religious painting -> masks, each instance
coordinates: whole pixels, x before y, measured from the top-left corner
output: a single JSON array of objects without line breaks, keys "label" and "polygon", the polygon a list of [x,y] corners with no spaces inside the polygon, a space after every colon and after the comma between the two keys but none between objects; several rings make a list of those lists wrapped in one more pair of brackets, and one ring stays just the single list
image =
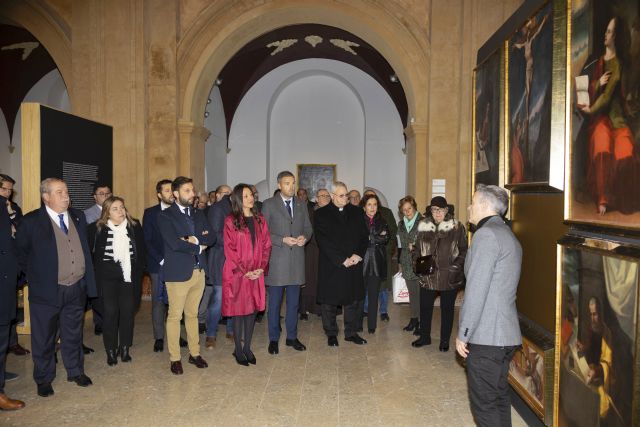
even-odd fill
[{"label": "religious painting", "polygon": [[523,23],[509,39],[506,44],[507,52],[507,97],[506,106],[508,110],[506,128],[508,151],[506,184],[511,187],[532,185],[539,186],[549,185],[551,150],[551,120],[554,23],[551,3],[547,3]]},{"label": "religious painting", "polygon": [[558,280],[558,317],[556,321],[556,341],[558,349],[556,361],[556,376],[558,383],[556,425],[588,427],[623,426],[638,425],[638,396],[633,396],[637,386],[638,367],[635,357],[637,350],[638,304],[638,268],[640,260],[639,251],[608,242],[599,241],[609,247],[591,247],[586,243],[561,243],[558,253],[561,270]]},{"label": "religious painting", "polygon": [[474,93],[473,116],[474,127],[473,138],[473,189],[477,183],[489,185],[503,185],[504,183],[501,167],[502,140],[500,120],[502,86],[501,59],[502,50],[498,49],[474,70]]},{"label": "religious painting", "polygon": [[541,348],[532,343],[530,340],[523,336],[522,342],[522,346],[515,354],[510,363],[509,370],[509,382],[517,393],[521,396],[540,418],[542,418],[545,399],[544,386],[545,388],[545,355]]},{"label": "religious painting", "polygon": [[633,229],[640,228],[640,6],[636,0],[581,0],[571,2],[571,29],[569,50],[570,66],[566,77],[570,80],[570,92],[567,96],[570,120],[570,137],[567,141],[568,171],[566,178],[566,219],[570,221],[611,227]]},{"label": "religious painting", "polygon": [[321,189],[325,189],[331,193],[332,185],[337,179],[335,164],[297,164],[297,178],[298,188],[303,188],[307,190],[310,200],[315,201],[316,192]]}]

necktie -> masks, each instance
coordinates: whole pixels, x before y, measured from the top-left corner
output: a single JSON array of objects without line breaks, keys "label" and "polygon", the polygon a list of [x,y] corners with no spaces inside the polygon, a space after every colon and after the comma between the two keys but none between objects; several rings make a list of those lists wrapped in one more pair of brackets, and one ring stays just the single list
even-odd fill
[{"label": "necktie", "polygon": [[289,214],[293,219],[293,215],[291,205],[291,200],[285,200],[286,207]]},{"label": "necktie", "polygon": [[185,210],[184,211],[187,216],[191,216],[190,213],[190,207],[185,207]]},{"label": "necktie", "polygon": [[64,221],[64,214],[59,214],[60,226],[60,227],[65,234],[68,234],[68,229]]}]

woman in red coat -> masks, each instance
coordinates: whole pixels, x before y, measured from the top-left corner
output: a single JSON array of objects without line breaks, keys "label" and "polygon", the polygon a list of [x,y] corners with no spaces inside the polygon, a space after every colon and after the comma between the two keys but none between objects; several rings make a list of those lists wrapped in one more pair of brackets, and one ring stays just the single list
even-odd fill
[{"label": "woman in red coat", "polygon": [[250,363],[256,364],[256,359],[250,348],[255,321],[256,313],[265,309],[265,289],[264,278],[268,265],[271,249],[270,234],[265,220],[254,206],[254,197],[250,187],[246,184],[237,184],[230,197],[233,212],[225,219],[224,230],[224,246],[225,260],[222,279],[222,315],[234,317],[233,323],[235,344],[234,356],[237,363],[246,366]]}]

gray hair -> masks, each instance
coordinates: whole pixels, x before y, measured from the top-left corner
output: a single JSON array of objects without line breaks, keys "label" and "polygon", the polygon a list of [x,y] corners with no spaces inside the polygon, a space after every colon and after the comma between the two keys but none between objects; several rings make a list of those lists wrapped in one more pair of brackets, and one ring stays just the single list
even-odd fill
[{"label": "gray hair", "polygon": [[326,191],[324,192],[331,193],[325,188],[319,188],[321,189],[317,189],[316,194],[315,192],[316,197],[318,196],[321,191]]},{"label": "gray hair", "polygon": [[506,190],[498,186],[492,185],[478,184],[476,187],[476,193],[479,193],[483,201],[488,204],[492,211],[500,215],[504,215],[507,210],[509,202],[509,197]]},{"label": "gray hair", "polygon": [[337,188],[341,187],[345,189],[345,191],[348,191],[348,189],[347,185],[343,182],[339,181],[335,181],[331,186],[331,193],[335,193],[337,189]]},{"label": "gray hair", "polygon": [[51,184],[52,184],[56,182],[60,182],[64,183],[64,181],[58,178],[47,178],[40,182],[40,193],[41,195],[47,193],[47,194],[51,192]]}]

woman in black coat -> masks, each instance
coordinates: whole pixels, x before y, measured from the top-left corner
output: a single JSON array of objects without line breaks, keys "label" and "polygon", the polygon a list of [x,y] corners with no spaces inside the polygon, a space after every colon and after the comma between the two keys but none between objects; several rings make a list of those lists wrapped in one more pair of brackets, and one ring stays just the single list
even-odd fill
[{"label": "woman in black coat", "polygon": [[[377,324],[378,298],[381,282],[387,278],[387,271],[386,246],[390,237],[388,225],[378,210],[380,203],[379,198],[374,194],[365,196],[362,202],[364,209],[364,216],[369,232],[369,244],[363,262],[363,271],[364,283],[369,305],[368,312],[373,314],[367,316],[368,330],[369,334],[374,334]],[[360,315],[365,314],[361,311]],[[362,325],[362,321],[358,324]]]},{"label": "woman in black coat", "polygon": [[128,214],[122,198],[113,196],[104,201],[101,217],[97,221],[89,226],[88,236],[93,255],[93,260],[99,299],[103,309],[103,339],[107,357],[107,363],[111,366],[117,364],[117,357],[119,354],[123,363],[132,361],[129,351],[132,344],[135,312],[139,306],[141,297],[141,285],[146,259],[143,232],[139,222]]}]

